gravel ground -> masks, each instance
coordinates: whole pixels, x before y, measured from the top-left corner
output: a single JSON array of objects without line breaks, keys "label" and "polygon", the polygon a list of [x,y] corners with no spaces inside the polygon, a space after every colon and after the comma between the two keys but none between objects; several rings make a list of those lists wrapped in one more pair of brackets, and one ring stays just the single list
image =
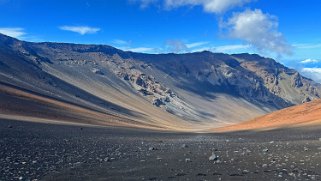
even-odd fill
[{"label": "gravel ground", "polygon": [[119,128],[103,128],[44,124],[4,120],[0,120],[0,180],[129,180],[321,180],[321,129],[294,129],[259,132],[247,132],[216,134],[168,133]]}]

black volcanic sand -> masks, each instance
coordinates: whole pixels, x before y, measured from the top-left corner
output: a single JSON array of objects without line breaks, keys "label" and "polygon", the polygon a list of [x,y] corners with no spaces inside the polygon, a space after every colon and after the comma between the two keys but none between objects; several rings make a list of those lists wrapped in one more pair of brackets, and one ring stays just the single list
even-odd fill
[{"label": "black volcanic sand", "polygon": [[[321,129],[304,129],[278,130],[258,133],[252,132],[213,134],[165,133],[130,129],[116,128],[102,128],[45,124],[0,120],[0,180],[130,180],[321,180],[321,133]],[[214,153],[213,160],[208,159]]]}]

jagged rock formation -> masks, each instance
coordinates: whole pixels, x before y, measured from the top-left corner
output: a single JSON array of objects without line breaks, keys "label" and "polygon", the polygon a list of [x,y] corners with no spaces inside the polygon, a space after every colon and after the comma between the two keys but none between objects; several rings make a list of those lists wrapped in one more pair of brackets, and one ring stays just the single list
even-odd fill
[{"label": "jagged rock formation", "polygon": [[8,85],[40,95],[79,106],[96,111],[124,117],[137,124],[143,123],[161,127],[172,126],[180,126],[185,127],[196,124],[203,126],[219,126],[223,123],[239,122],[268,112],[320,98],[321,86],[302,76],[297,72],[282,65],[271,59],[249,54],[239,54],[231,55],[205,52],[182,54],[145,54],[122,51],[109,46],[99,45],[85,45],[58,43],[34,43],[24,42],[2,35],[0,35],[0,84]]}]

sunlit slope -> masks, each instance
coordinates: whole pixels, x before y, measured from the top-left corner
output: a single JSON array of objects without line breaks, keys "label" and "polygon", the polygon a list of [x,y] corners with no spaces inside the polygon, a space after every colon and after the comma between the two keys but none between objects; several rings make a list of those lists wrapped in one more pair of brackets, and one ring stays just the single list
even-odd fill
[{"label": "sunlit slope", "polygon": [[288,128],[292,127],[313,126],[321,126],[321,100],[315,100],[315,101],[296,106],[291,107],[274,112],[254,119],[249,121],[238,124],[217,129],[215,130],[222,131],[229,131],[252,130],[262,130],[269,129]]},{"label": "sunlit slope", "polygon": [[0,84],[0,118],[7,119],[53,123],[70,124],[82,124],[104,126],[112,126],[133,127],[149,129],[180,131],[198,131],[193,126],[173,120],[170,124],[163,120],[160,120],[156,123],[142,117],[136,121],[136,120],[124,115],[108,113],[84,107],[71,103],[70,103],[50,97],[44,96],[33,92],[27,91],[7,85]]}]

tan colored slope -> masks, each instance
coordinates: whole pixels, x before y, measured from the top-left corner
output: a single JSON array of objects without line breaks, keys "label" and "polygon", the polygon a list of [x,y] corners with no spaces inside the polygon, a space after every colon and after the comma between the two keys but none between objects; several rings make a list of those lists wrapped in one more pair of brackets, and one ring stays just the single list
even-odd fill
[{"label": "tan colored slope", "polygon": [[59,101],[54,99],[24,91],[5,85],[0,84],[0,118],[5,119],[9,119],[25,121],[29,121],[64,124],[82,124],[104,126],[114,126],[133,127],[151,129],[168,130],[187,131],[189,126],[176,124],[175,122],[171,125],[164,125],[160,124],[158,125],[150,123],[136,121],[119,115],[114,115],[83,108],[79,106]]},{"label": "tan colored slope", "polygon": [[122,126],[129,125],[125,122],[131,121],[114,115],[102,113],[90,110],[74,105],[66,103],[46,97],[39,95],[37,95],[4,85],[0,85],[0,113],[2,118],[4,114],[8,119],[10,116],[15,117],[13,116],[19,117],[23,116],[28,117],[42,118],[50,120],[57,120],[69,122],[77,122],[85,124],[108,125]]},{"label": "tan colored slope", "polygon": [[213,130],[223,132],[228,131],[253,130],[263,130],[281,128],[297,127],[302,126],[321,125],[321,100],[317,100],[312,102],[311,102],[296,106],[295,106],[274,112],[239,124],[224,127]]},{"label": "tan colored slope", "polygon": [[[149,102],[142,96],[133,91],[129,86],[124,87],[118,82],[122,80],[120,80],[111,76],[105,76],[97,77],[97,75],[93,75],[82,72],[80,66],[77,72],[72,69],[65,69],[65,67],[61,67],[53,65],[47,65],[44,69],[53,76],[58,77],[63,80],[74,86],[91,94],[101,99],[112,103],[139,114],[139,116],[128,116],[129,119],[136,121],[136,123],[142,123],[159,127],[165,128],[171,130],[187,130],[196,131],[203,130],[209,127],[218,126],[212,123],[206,122],[190,122],[154,106]],[[119,112],[116,114],[120,115],[123,113]]]}]

